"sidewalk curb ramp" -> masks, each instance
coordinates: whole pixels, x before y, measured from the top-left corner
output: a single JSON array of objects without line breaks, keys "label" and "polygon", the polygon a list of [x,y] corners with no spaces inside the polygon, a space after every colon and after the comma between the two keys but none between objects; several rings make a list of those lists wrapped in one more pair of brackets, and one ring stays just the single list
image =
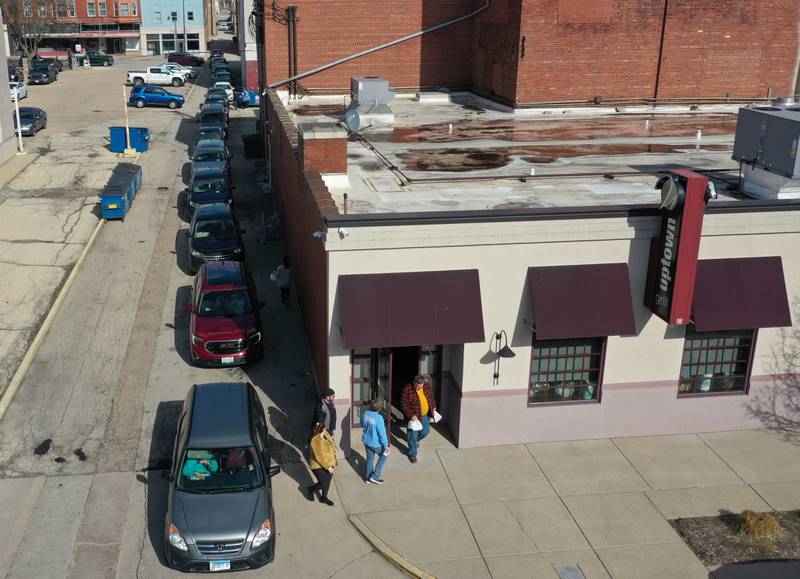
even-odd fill
[{"label": "sidewalk curb ramp", "polygon": [[420,579],[436,579],[436,577],[422,570],[403,558],[386,544],[365,525],[357,515],[347,515],[350,522],[371,545],[386,559],[408,575]]}]

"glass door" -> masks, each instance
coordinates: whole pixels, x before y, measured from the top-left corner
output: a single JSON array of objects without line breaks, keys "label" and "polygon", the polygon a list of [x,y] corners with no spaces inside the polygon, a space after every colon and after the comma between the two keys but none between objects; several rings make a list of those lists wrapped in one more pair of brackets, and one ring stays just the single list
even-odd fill
[{"label": "glass door", "polygon": [[[351,354],[351,386],[352,426],[359,426],[361,415],[368,407],[371,399],[378,398],[388,401],[391,400],[391,387],[392,353],[391,349],[353,350]],[[387,402],[382,413],[385,418],[388,433],[390,406]]]},{"label": "glass door", "polygon": [[441,402],[441,378],[442,346],[421,346],[419,357],[419,374],[425,376],[430,376],[432,388],[437,402]]}]

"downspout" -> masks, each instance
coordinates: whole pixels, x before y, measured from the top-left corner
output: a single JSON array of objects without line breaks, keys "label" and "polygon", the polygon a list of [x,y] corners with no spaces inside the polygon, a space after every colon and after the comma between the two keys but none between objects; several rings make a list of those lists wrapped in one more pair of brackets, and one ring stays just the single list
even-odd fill
[{"label": "downspout", "polygon": [[[290,76],[294,75],[294,62],[293,58],[294,52],[294,44],[295,42],[292,13],[294,6],[288,6],[286,9],[286,14],[288,34],[288,72]],[[294,84],[289,84],[289,95],[290,97],[294,96]]]},{"label": "downspout", "polygon": [[662,22],[660,40],[658,52],[656,73],[653,100],[654,101],[653,105],[656,105],[659,94],[660,82],[663,54],[665,41],[666,25],[667,25],[669,0],[664,0],[664,8]]},{"label": "downspout", "polygon": [[790,86],[793,91],[793,96],[800,94],[800,11],[799,9],[797,14],[798,20],[796,27],[797,47],[797,54],[796,56],[794,76],[793,81]]},{"label": "downspout", "polygon": [[470,19],[490,8],[491,0],[486,0],[485,4],[481,7],[463,16],[455,18],[400,38],[365,50],[337,60],[313,69],[300,74],[296,74],[286,79],[270,84],[267,88],[276,88],[324,71],[339,65],[376,52],[421,36],[464,21]]},{"label": "downspout", "polygon": [[[297,27],[297,6],[294,5],[290,7],[291,9],[291,25],[293,33],[293,53],[292,57],[293,61],[293,68],[292,75],[297,75],[299,66],[298,61],[298,50]],[[292,81],[292,92],[296,97],[298,94],[298,85],[296,81]]]}]

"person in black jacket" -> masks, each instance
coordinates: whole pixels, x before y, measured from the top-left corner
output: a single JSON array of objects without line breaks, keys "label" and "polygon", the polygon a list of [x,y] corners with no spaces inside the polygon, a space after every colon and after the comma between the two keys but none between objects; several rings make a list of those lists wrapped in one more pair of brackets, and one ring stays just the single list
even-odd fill
[{"label": "person in black jacket", "polygon": [[334,437],[337,421],[336,409],[334,403],[335,391],[328,387],[323,390],[320,398],[317,403],[312,419],[312,430],[315,423],[319,423],[323,424],[328,432]]}]

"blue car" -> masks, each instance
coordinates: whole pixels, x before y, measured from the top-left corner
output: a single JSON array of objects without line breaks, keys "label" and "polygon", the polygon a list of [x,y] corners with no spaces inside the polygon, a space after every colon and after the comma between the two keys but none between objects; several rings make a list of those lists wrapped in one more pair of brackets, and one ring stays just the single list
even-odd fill
[{"label": "blue car", "polygon": [[187,191],[187,201],[192,210],[202,205],[213,203],[224,203],[230,205],[232,204],[232,192],[233,186],[230,185],[224,171],[220,169],[210,169],[193,175]]},{"label": "blue car", "polygon": [[134,105],[138,108],[142,108],[146,106],[166,106],[172,109],[181,108],[184,104],[184,97],[178,94],[171,93],[158,86],[146,85],[133,86],[129,99],[129,104]]},{"label": "blue car", "polygon": [[223,141],[214,139],[199,141],[192,157],[192,175],[194,176],[212,171],[217,172],[222,172],[227,178],[230,183],[231,179],[231,157],[229,152]]}]

